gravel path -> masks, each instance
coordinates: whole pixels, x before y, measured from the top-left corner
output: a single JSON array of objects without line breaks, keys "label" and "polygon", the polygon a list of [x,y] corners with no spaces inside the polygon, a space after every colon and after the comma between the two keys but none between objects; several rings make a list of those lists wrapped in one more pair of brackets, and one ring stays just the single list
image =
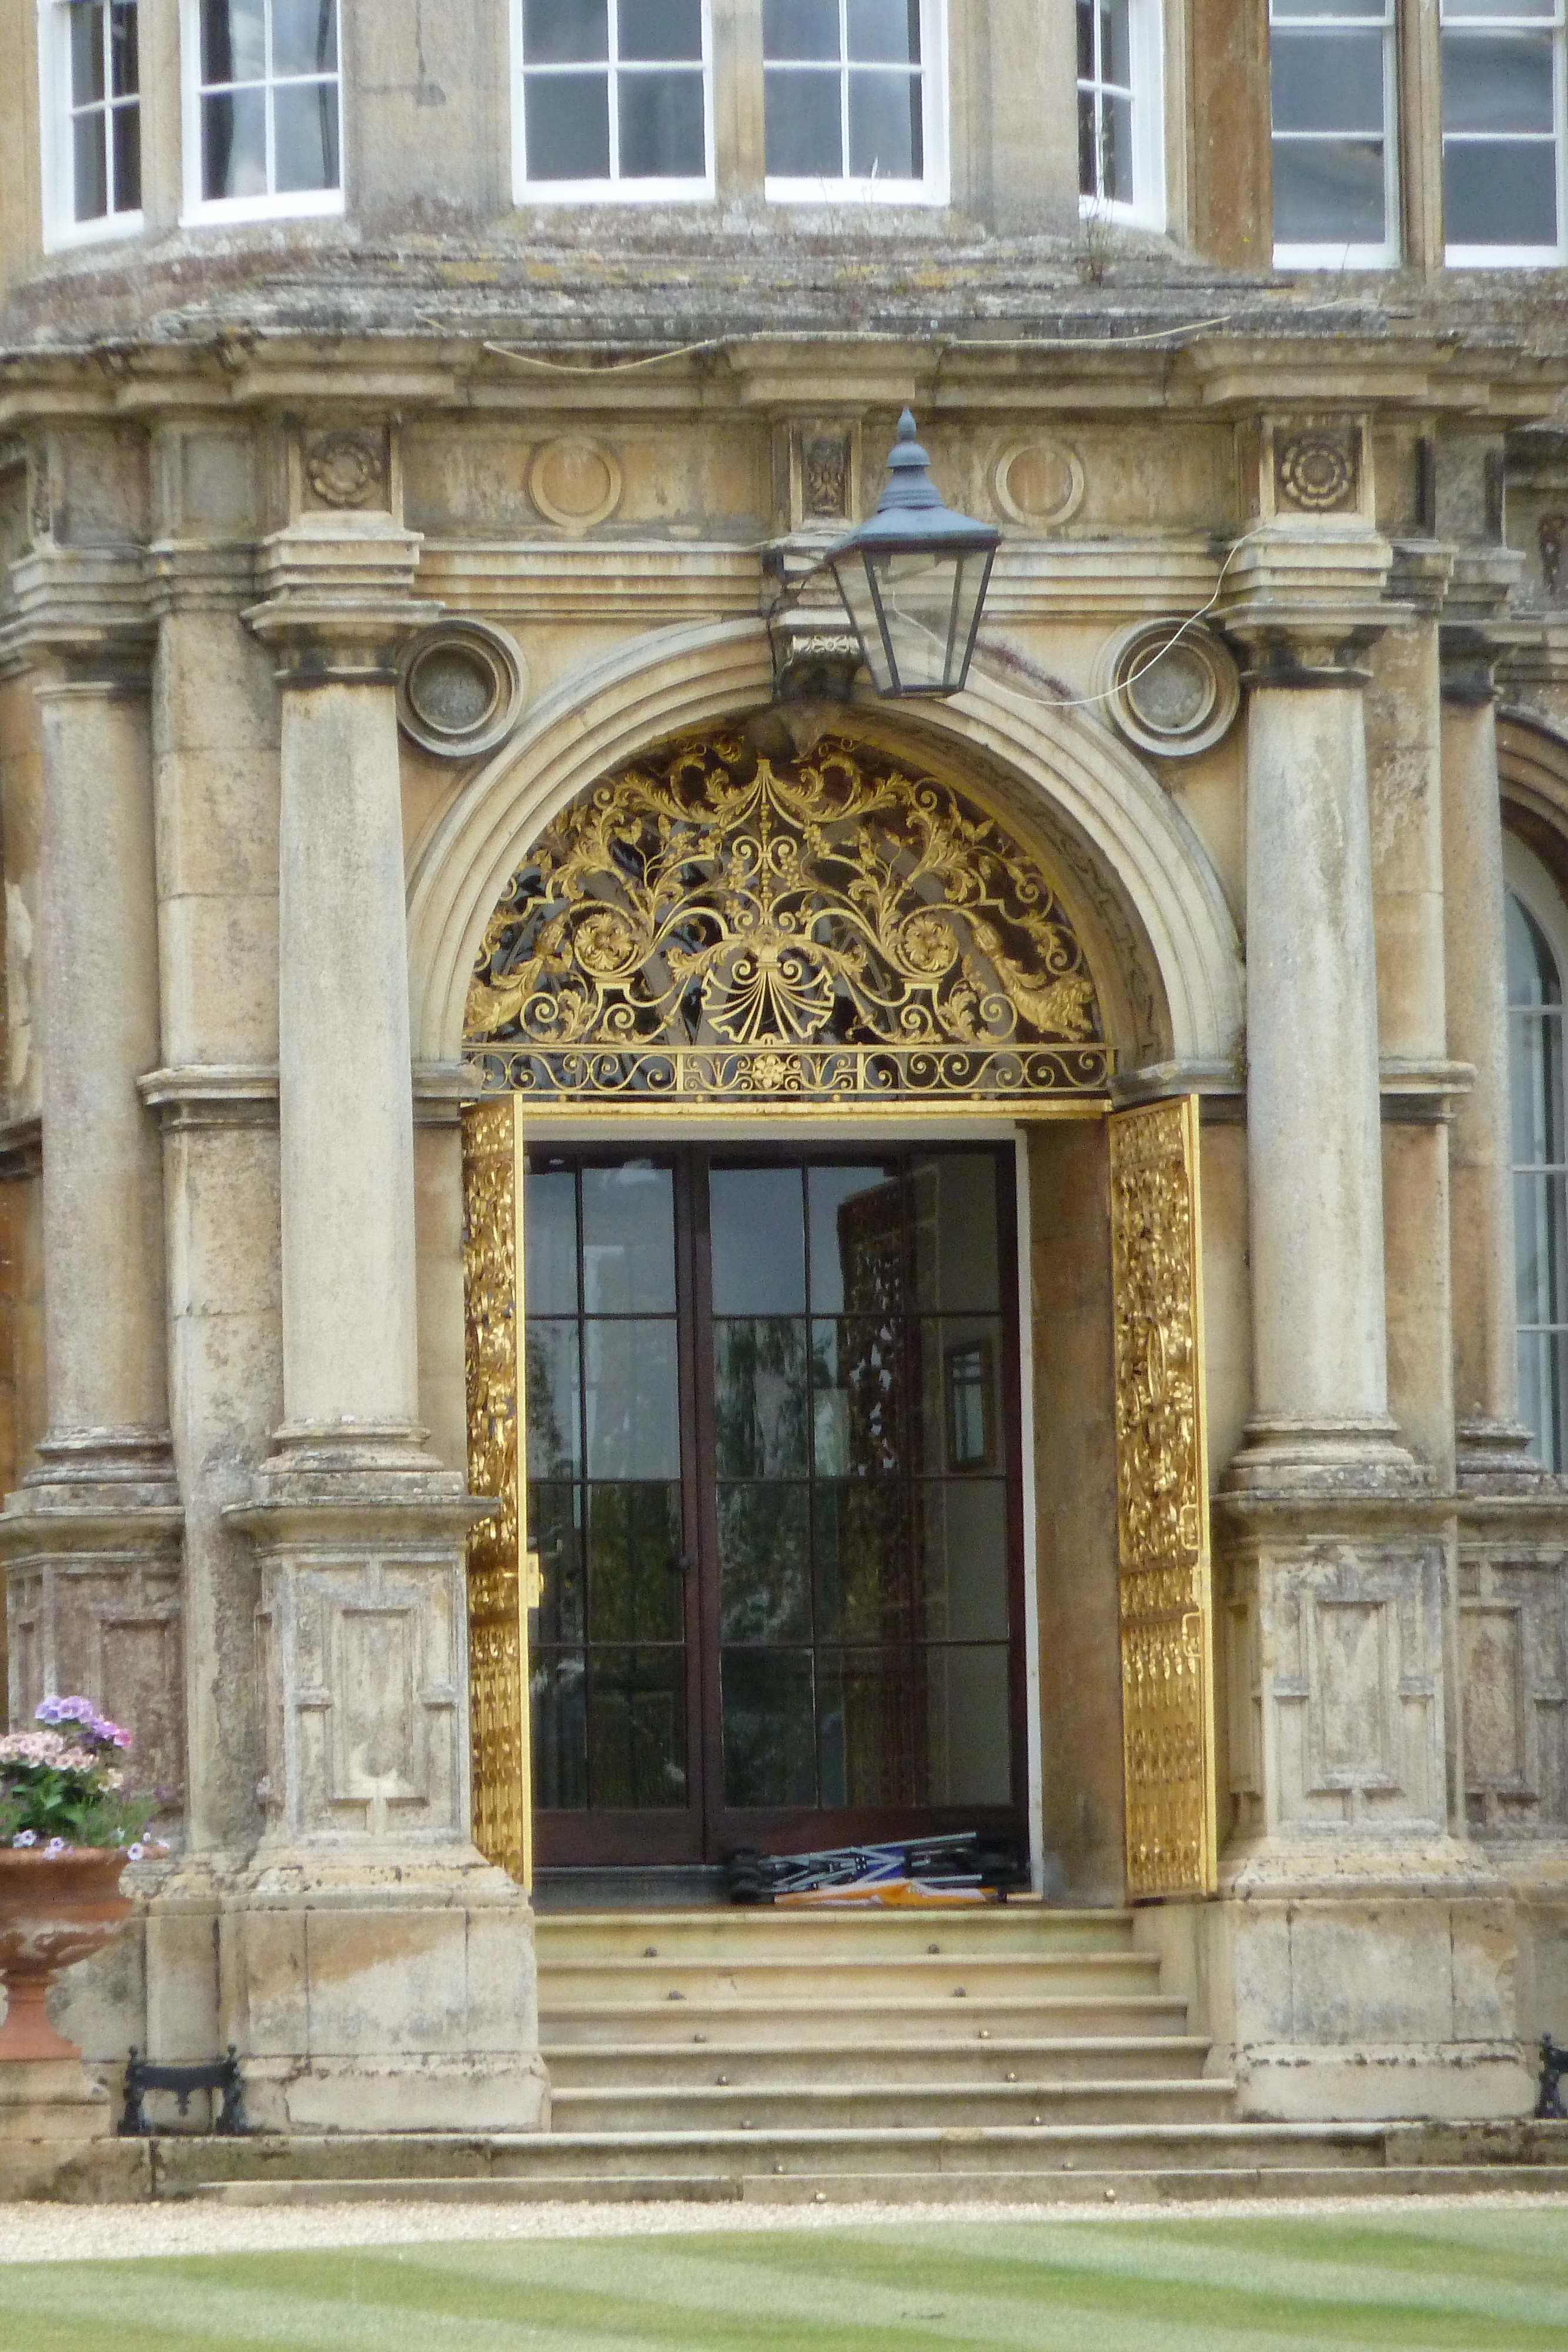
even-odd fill
[{"label": "gravel path", "polygon": [[1030,2221],[1055,2226],[1241,2218],[1398,2214],[1530,2209],[1568,2211],[1568,2195],[1501,2190],[1458,2197],[1231,2200],[1111,2208],[973,2202],[947,2205],[834,2204],[827,2207],[661,2203],[501,2206],[489,2203],[389,2201],[308,2208],[251,2208],[191,2204],[77,2207],[0,2203],[0,2263],[100,2260],[396,2245],[476,2240],[528,2240],[851,2229],[879,2225],[959,2228],[974,2223]]}]

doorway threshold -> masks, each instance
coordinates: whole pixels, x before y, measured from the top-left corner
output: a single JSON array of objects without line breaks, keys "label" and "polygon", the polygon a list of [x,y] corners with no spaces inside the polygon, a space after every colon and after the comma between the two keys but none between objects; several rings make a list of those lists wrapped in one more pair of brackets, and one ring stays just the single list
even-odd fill
[{"label": "doorway threshold", "polygon": [[536,1912],[573,1912],[597,1909],[619,1911],[671,1908],[729,1907],[726,1874],[719,1866],[672,1865],[610,1867],[553,1867],[536,1870],[532,1900]]}]

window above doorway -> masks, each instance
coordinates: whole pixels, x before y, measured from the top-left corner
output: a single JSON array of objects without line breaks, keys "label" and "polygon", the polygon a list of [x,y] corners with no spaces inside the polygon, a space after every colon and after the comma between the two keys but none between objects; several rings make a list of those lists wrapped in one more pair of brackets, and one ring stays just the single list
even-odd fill
[{"label": "window above doorway", "polygon": [[1442,150],[1444,230],[1448,266],[1490,267],[1553,263],[1563,257],[1564,0],[1441,0]]},{"label": "window above doorway", "polygon": [[941,203],[947,198],[945,0],[763,0],[766,194],[780,202]]},{"label": "window above doorway", "polygon": [[342,211],[342,80],[339,50],[338,0],[183,0],[185,216],[189,219],[254,219]]},{"label": "window above doorway", "polygon": [[39,0],[40,112],[44,165],[46,243],[51,249],[106,236],[133,233],[142,226],[140,27],[138,0]]},{"label": "window above doorway", "polygon": [[1400,255],[1396,97],[1395,0],[1270,0],[1274,258],[1280,268],[1383,268],[1396,263]]},{"label": "window above doorway", "polygon": [[517,202],[667,201],[712,195],[714,186],[711,0],[511,0],[514,65],[514,184]]},{"label": "window above doorway", "polygon": [[1165,226],[1164,125],[1161,11],[1158,0],[1077,0],[1077,71],[1080,212],[1084,216],[1160,229]]}]

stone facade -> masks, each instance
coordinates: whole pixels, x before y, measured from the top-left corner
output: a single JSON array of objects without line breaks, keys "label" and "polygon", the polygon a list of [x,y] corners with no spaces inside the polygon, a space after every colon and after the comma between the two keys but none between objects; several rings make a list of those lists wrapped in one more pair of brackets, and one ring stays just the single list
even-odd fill
[{"label": "stone facade", "polygon": [[[140,0],[143,208],[122,236],[59,237],[43,169],[36,0],[0,3],[0,697],[6,1049],[0,1148],[0,1435],[11,1719],[78,1684],[137,1727],[176,1857],[146,1875],[138,1936],[73,1982],[70,2014],[96,2063],[241,2047],[256,2119],[298,2128],[536,2127],[548,2119],[526,1897],[471,1844],[465,1595],[462,1009],[483,926],[539,827],[614,766],[677,733],[769,712],[801,741],[827,722],[958,783],[1039,850],[1090,958],[1125,1102],[1199,1092],[1222,1848],[1218,1897],[1139,1910],[1259,2115],[1507,2116],[1528,2109],[1531,2037],[1568,2032],[1568,1495],[1529,1453],[1519,1398],[1503,949],[1505,835],[1568,875],[1568,334],[1542,274],[1443,271],[1428,130],[1413,135],[1407,266],[1395,275],[1270,275],[1264,0],[1165,0],[1164,227],[1079,207],[1071,0],[950,0],[942,20],[946,183],[932,205],[768,201],[759,0],[712,0],[713,194],[687,205],[514,205],[506,8],[341,0],[345,205],[308,219],[198,217],[183,178],[178,0]],[[1104,1130],[1042,1121],[1029,1136],[1040,1836],[1078,1900],[1124,1895]],[[775,603],[878,494],[881,459],[911,404],[946,499],[1004,534],[968,688],[953,701],[902,709],[844,680],[842,615],[810,603],[780,696]],[[1189,660],[1140,689],[1135,648],[1186,622]]]}]

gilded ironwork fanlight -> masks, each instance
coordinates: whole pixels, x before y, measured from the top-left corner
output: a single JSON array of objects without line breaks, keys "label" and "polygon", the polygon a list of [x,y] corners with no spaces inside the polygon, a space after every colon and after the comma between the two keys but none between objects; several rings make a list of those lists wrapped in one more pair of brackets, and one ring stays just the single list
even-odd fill
[{"label": "gilded ironwork fanlight", "polygon": [[1111,1062],[1092,981],[1066,915],[1030,858],[993,820],[948,786],[841,739],[825,738],[808,760],[770,761],[737,736],[687,740],[602,782],[561,812],[520,866],[485,934],[466,1005],[466,1049],[486,1086],[550,1097],[1021,1098],[1104,1091]]}]

